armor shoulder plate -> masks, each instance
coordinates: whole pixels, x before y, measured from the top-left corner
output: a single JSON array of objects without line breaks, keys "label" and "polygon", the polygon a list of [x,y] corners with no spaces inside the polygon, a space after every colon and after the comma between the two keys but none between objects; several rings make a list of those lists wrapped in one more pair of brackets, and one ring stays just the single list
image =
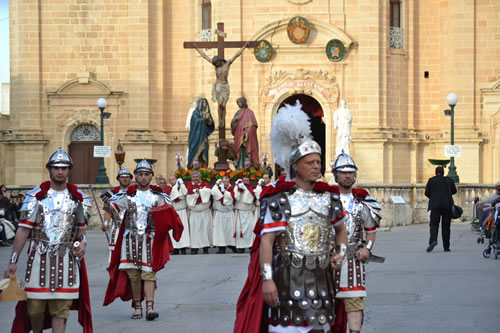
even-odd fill
[{"label": "armor shoulder plate", "polygon": [[381,214],[381,208],[380,206],[374,198],[370,196],[368,196],[361,202],[363,206],[362,215],[363,220],[367,221],[369,220],[373,220],[373,221],[378,228],[380,226]]},{"label": "armor shoulder plate", "polygon": [[172,202],[169,195],[167,193],[163,192],[159,192],[158,195],[162,197],[166,201],[164,202],[170,205],[172,204]]},{"label": "armor shoulder plate", "polygon": [[38,201],[35,197],[37,193],[41,191],[40,187],[37,187],[27,192],[22,206],[20,210],[20,220],[29,220],[29,219],[33,214],[38,206]]},{"label": "armor shoulder plate", "polygon": [[342,213],[343,209],[339,194],[332,192],[331,192],[330,196],[331,202],[331,206],[330,217],[332,221],[335,217],[339,218],[342,217]]},{"label": "armor shoulder plate", "polygon": [[126,191],[119,191],[110,198],[110,202],[112,203],[119,200],[121,198],[126,194]]},{"label": "armor shoulder plate", "polygon": [[261,199],[260,212],[260,223],[263,224],[267,213],[268,208],[271,216],[274,221],[281,221],[285,215],[285,217],[289,217],[291,213],[290,205],[287,197],[285,192],[281,192],[265,197]]}]

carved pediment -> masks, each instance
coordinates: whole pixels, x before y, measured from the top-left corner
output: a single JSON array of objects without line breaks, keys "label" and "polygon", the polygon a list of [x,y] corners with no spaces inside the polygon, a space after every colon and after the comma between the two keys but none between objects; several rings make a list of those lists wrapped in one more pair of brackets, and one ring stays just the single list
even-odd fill
[{"label": "carved pediment", "polygon": [[338,99],[339,93],[338,85],[336,82],[335,76],[331,75],[325,70],[314,70],[298,69],[294,72],[280,70],[274,71],[266,80],[265,86],[261,90],[260,96],[264,102],[271,102],[275,100],[280,96],[286,93],[305,93],[310,94],[313,90],[322,95],[329,102],[333,103]]}]

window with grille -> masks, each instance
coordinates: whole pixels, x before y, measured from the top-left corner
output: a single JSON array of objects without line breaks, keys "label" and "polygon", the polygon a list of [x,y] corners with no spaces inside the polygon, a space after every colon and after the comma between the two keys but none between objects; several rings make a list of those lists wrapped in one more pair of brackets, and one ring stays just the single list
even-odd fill
[{"label": "window with grille", "polygon": [[211,0],[202,0],[202,30],[206,30],[211,29]]},{"label": "window with grille", "polygon": [[389,40],[390,48],[397,49],[403,49],[403,32],[401,15],[402,11],[401,10],[402,6],[401,4],[401,0],[390,0],[390,7],[389,36]]}]

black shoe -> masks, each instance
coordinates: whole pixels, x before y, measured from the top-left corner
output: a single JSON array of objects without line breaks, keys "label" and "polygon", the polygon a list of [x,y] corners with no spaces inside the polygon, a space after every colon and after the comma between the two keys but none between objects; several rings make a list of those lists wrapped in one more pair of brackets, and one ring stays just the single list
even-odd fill
[{"label": "black shoe", "polygon": [[184,248],[183,247],[180,251],[180,252],[182,255],[186,255],[186,249]]},{"label": "black shoe", "polygon": [[209,248],[205,247],[207,248],[203,248],[203,254],[209,254]]},{"label": "black shoe", "polygon": [[229,247],[233,253],[238,253],[238,251],[235,246],[229,246]]},{"label": "black shoe", "polygon": [[225,254],[226,252],[226,248],[224,247],[219,247],[218,252],[217,250],[217,254]]},{"label": "black shoe", "polygon": [[449,249],[444,249],[444,252],[451,252],[451,250]]},{"label": "black shoe", "polygon": [[173,250],[172,255],[178,255],[179,253],[179,249],[174,249],[174,252]]},{"label": "black shoe", "polygon": [[199,249],[191,249],[191,255],[194,255],[198,254]]},{"label": "black shoe", "polygon": [[243,248],[241,248],[237,250],[239,252],[237,253],[243,254],[241,253],[245,253],[245,249]]},{"label": "black shoe", "polygon": [[427,252],[431,252],[436,245],[437,245],[437,241],[433,241],[435,242],[430,243],[426,250]]}]

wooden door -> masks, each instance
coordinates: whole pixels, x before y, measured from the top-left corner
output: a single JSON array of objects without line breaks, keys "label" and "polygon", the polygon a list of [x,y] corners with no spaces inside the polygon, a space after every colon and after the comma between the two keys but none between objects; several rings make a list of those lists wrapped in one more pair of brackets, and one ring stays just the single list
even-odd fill
[{"label": "wooden door", "polygon": [[73,161],[73,168],[70,174],[69,182],[73,184],[95,184],[95,179],[98,173],[100,158],[93,158],[93,150],[95,145],[100,145],[100,141],[72,141],[69,146],[69,153]]}]

